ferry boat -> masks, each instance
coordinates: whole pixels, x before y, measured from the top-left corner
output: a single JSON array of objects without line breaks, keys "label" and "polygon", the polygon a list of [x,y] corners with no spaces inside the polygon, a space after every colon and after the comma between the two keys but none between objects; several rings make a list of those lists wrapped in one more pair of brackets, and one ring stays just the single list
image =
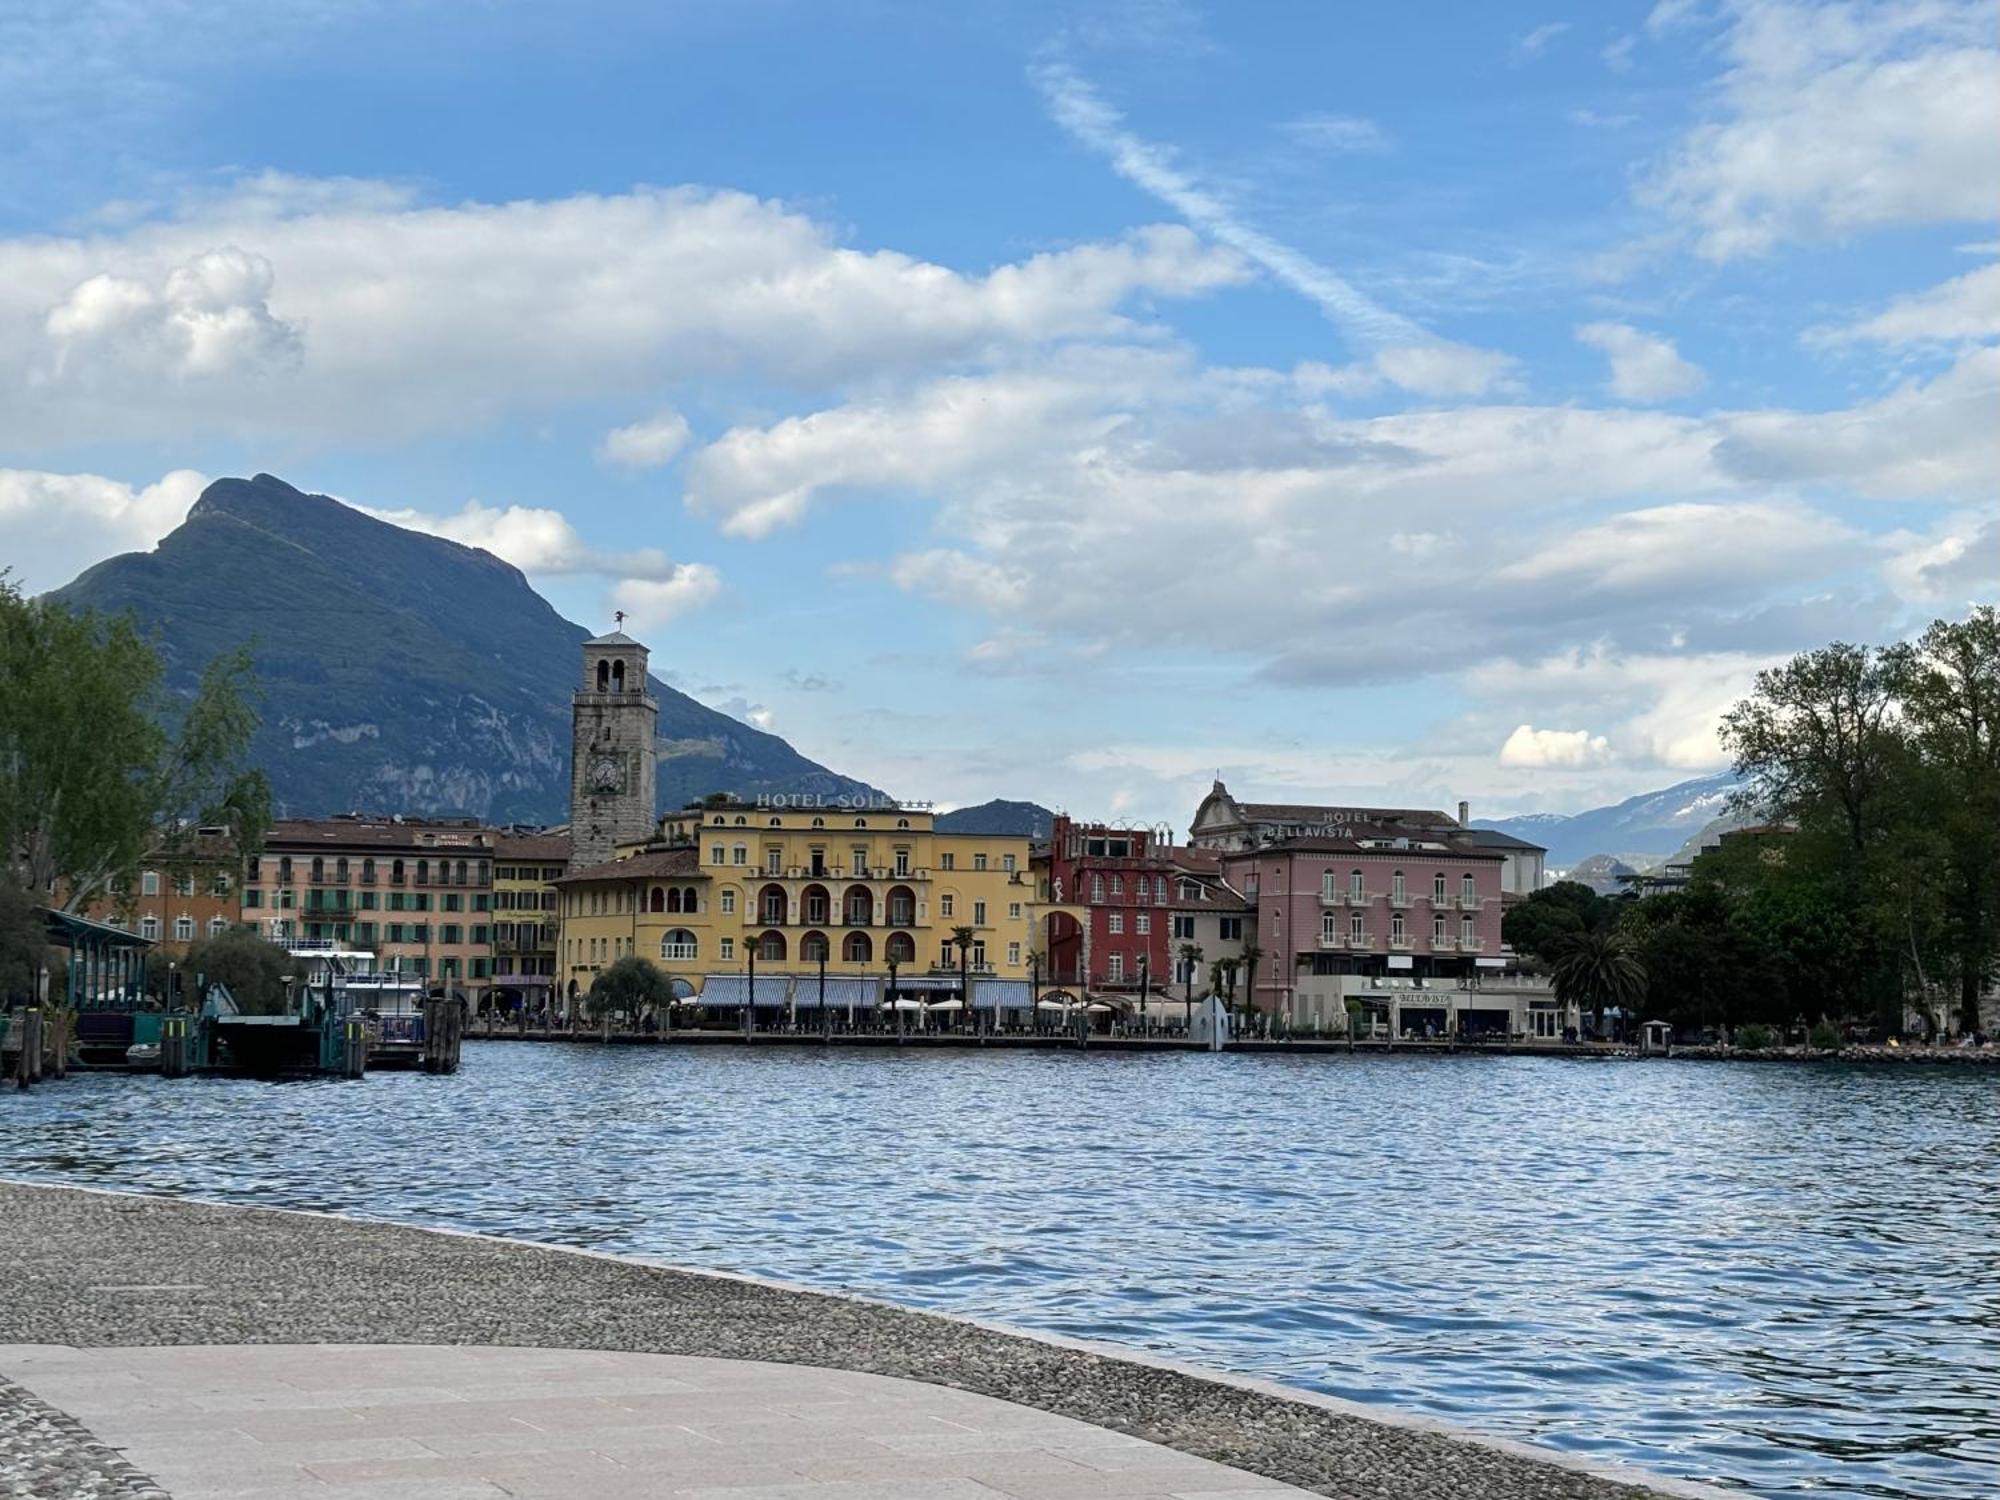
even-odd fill
[{"label": "ferry boat", "polygon": [[368,1027],[367,1067],[371,1068],[415,1068],[421,1063],[424,1043],[424,1003],[428,987],[421,975],[379,968],[375,953],[324,941],[297,940],[285,945],[306,970],[303,986],[309,1001],[324,1006],[327,1013],[341,1019],[359,1016]]}]

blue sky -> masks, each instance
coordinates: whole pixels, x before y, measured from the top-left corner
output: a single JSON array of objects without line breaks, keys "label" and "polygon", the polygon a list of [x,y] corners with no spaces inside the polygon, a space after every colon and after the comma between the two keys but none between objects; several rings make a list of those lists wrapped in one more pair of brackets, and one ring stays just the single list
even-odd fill
[{"label": "blue sky", "polygon": [[33,589],[171,530],[206,477],[262,470],[509,557],[571,617],[596,625],[623,606],[675,685],[899,794],[953,803],[1020,795],[1084,813],[1183,823],[1212,774],[1264,795],[1569,810],[1717,768],[1716,717],[1765,664],[1835,636],[1884,640],[1999,593],[2000,61],[1992,2],[1489,5],[607,4],[18,0],[0,6],[0,557]]}]

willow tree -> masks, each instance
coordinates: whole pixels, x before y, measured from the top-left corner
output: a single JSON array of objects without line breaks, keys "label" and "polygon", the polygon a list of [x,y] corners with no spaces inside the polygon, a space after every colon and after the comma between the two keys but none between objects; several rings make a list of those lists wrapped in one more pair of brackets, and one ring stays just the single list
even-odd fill
[{"label": "willow tree", "polygon": [[167,692],[160,654],[128,618],[73,612],[51,599],[29,599],[0,576],[0,850],[38,900],[60,899],[67,911],[85,906],[145,860],[175,872],[193,866],[199,828],[223,828],[229,853],[239,855],[260,843],[271,814],[269,784],[247,760],[258,720],[248,701],[252,665],[245,649],[210,662],[191,696]]}]

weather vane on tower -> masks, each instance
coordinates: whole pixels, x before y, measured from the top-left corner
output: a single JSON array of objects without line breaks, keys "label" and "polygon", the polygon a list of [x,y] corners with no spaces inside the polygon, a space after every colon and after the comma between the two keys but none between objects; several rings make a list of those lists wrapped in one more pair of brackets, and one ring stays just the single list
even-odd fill
[{"label": "weather vane on tower", "polygon": [[614,619],[616,627],[621,630],[626,617],[626,612],[619,610],[614,610]]}]

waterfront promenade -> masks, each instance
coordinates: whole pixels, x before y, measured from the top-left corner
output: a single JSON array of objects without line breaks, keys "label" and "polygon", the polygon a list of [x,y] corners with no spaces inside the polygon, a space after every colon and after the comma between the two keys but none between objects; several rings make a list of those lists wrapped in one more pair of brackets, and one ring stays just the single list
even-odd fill
[{"label": "waterfront promenade", "polygon": [[1363,1500],[1604,1500],[1720,1496],[1724,1491],[1581,1466],[1526,1446],[1481,1439],[1304,1393],[840,1296],[502,1240],[311,1215],[0,1182],[0,1256],[10,1268],[9,1324],[0,1347],[0,1484],[15,1494],[348,1499],[677,1496],[692,1500],[1218,1500],[1309,1493]]}]

